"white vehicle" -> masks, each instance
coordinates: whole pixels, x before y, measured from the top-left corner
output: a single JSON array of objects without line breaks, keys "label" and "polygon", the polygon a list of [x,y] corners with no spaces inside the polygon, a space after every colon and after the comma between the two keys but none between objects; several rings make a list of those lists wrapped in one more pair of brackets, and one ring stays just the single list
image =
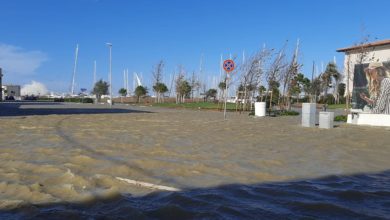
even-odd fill
[{"label": "white vehicle", "polygon": [[[236,97],[229,97],[227,100],[228,103],[235,103],[239,102],[244,103],[248,100],[243,99],[239,99]],[[255,101],[255,99],[253,98],[249,98],[249,102],[252,103],[256,102]]]}]

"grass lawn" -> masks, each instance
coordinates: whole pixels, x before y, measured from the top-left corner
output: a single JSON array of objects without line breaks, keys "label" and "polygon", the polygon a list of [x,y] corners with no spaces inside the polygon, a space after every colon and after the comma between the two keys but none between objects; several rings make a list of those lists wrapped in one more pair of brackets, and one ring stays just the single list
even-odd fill
[{"label": "grass lawn", "polygon": [[[195,102],[191,103],[183,103],[179,104],[173,103],[154,103],[153,106],[163,107],[172,108],[180,108],[199,109],[213,109],[217,110],[220,106],[221,109],[221,103],[218,107],[218,103],[206,102]],[[236,110],[236,104],[232,103],[227,103],[227,110]],[[223,108],[223,103],[222,105],[222,110]]]},{"label": "grass lawn", "polygon": [[[330,104],[332,105],[328,105],[328,109],[345,109],[346,108],[346,104]],[[351,107],[350,105],[349,108]]]}]

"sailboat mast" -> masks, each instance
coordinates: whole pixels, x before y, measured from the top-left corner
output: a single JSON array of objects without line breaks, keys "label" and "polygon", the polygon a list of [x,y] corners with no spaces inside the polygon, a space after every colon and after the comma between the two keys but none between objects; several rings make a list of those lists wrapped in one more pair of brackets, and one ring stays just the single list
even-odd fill
[{"label": "sailboat mast", "polygon": [[222,70],[223,60],[223,56],[221,53],[220,58],[220,62],[219,66],[220,74],[220,81],[222,81]]},{"label": "sailboat mast", "polygon": [[127,68],[126,70],[126,87],[127,95],[129,95],[130,94],[129,89],[129,73]]},{"label": "sailboat mast", "polygon": [[96,83],[96,60],[94,60],[94,64],[93,79],[93,89]]},{"label": "sailboat mast", "polygon": [[123,88],[126,89],[126,71],[124,68],[123,73],[123,81],[124,85]]},{"label": "sailboat mast", "polygon": [[135,76],[136,72],[133,72],[133,88],[135,91],[136,87],[136,77]]},{"label": "sailboat mast", "polygon": [[75,58],[74,67],[72,81],[71,91],[71,95],[74,95],[75,79],[77,65],[78,53],[78,49],[79,47],[77,43],[75,53]]}]

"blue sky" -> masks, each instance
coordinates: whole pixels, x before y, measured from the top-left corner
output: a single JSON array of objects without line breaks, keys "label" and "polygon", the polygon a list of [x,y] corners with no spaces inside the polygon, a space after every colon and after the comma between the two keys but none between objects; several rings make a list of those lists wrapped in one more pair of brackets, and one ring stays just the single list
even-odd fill
[{"label": "blue sky", "polygon": [[[241,56],[243,50],[249,55],[264,45],[271,48],[281,48],[288,39],[288,52],[293,50],[298,37],[301,43],[300,61],[303,65],[302,73],[311,76],[312,61],[328,63],[335,55],[340,68],[343,61],[343,55],[334,50],[357,43],[364,34],[370,34],[373,39],[390,39],[390,31],[388,27],[386,8],[390,8],[390,1],[382,0],[374,0],[369,2],[361,0],[312,0],[280,1],[242,0],[238,1],[202,0],[142,0],[137,1],[111,0],[1,0],[0,19],[0,65],[3,69],[5,83],[19,84],[23,85],[33,80],[44,83],[50,91],[69,92],[72,77],[75,46],[79,43],[79,55],[76,81],[77,89],[84,88],[90,89],[93,81],[93,61],[97,61],[97,77],[107,80],[108,70],[108,49],[105,43],[110,41],[113,45],[113,91],[118,91],[123,84],[123,69],[128,68],[130,73],[135,72],[142,73],[145,83],[150,87],[152,69],[162,58],[165,63],[165,80],[169,81],[170,76],[178,65],[183,65],[187,72],[198,71],[201,54],[203,54],[204,70],[204,78],[210,80],[210,76],[219,76],[219,62],[221,53],[226,59],[230,54]],[[361,33],[364,25],[366,33]]]}]

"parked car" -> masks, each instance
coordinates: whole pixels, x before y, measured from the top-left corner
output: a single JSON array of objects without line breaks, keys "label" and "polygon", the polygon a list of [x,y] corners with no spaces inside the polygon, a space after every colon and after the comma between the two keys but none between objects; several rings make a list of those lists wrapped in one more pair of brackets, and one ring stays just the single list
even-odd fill
[{"label": "parked car", "polygon": [[14,96],[7,96],[6,95],[5,100],[15,100]]}]

